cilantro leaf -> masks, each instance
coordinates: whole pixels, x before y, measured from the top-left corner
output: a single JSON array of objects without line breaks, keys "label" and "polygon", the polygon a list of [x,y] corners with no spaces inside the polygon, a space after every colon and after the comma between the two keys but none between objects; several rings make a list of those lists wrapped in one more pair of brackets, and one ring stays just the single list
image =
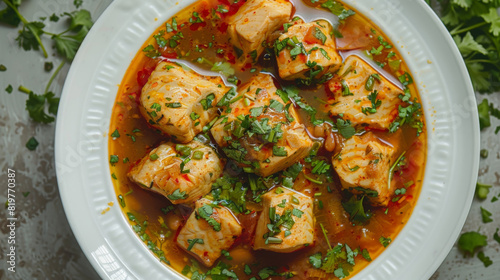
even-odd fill
[{"label": "cilantro leaf", "polygon": [[338,120],[337,118],[336,126],[339,132],[345,139],[349,139],[356,134],[356,131],[354,127],[352,126],[350,121],[348,120],[344,120],[340,118]]},{"label": "cilantro leaf", "polygon": [[229,91],[226,93],[224,95],[221,99],[217,104],[216,106],[220,107],[229,106],[231,100],[235,97],[237,93],[235,89],[236,88],[231,87]]},{"label": "cilantro leaf", "polygon": [[492,217],[491,219],[492,213],[482,207],[480,207],[482,218],[483,223],[488,223],[493,221]]},{"label": "cilantro leaf", "polygon": [[32,92],[29,92],[29,97],[26,102],[26,109],[29,113],[29,115],[35,122],[46,123],[51,123],[56,119],[52,116],[51,116],[45,112],[45,108],[46,100],[49,101],[49,114],[53,114],[57,113],[57,107],[56,103],[58,103],[58,98],[54,98],[52,93],[44,95],[38,95]]},{"label": "cilantro leaf", "polygon": [[26,148],[31,151],[34,151],[37,147],[39,144],[39,142],[34,138],[36,137],[31,137],[26,144]]},{"label": "cilantro leaf", "polygon": [[33,21],[35,22],[30,22],[24,25],[22,29],[19,32],[19,34],[16,40],[19,46],[23,48],[25,51],[34,50],[39,50],[39,47],[42,47],[39,35],[43,34],[43,28],[45,27],[45,23]]},{"label": "cilantro leaf", "polygon": [[67,36],[61,36],[57,35],[59,36],[53,36],[52,39],[54,41],[56,49],[57,49],[58,53],[69,60],[72,60],[75,56],[78,49],[81,43]]},{"label": "cilantro leaf", "polygon": [[300,163],[296,163],[294,164],[286,169],[283,173],[282,172],[283,176],[292,178],[294,181],[302,170],[303,169],[303,165]]},{"label": "cilantro leaf", "polygon": [[321,252],[319,252],[315,254],[310,256],[309,259],[309,263],[315,268],[320,268],[322,264],[322,256]]},{"label": "cilantro leaf", "polygon": [[500,237],[498,233],[499,232],[499,228],[497,228],[495,233],[493,237],[495,241],[498,241],[496,242],[500,243]]},{"label": "cilantro leaf", "polygon": [[465,0],[451,0],[449,1],[440,1],[442,15],[441,19],[446,25],[458,46],[464,59],[475,89],[480,92],[493,92],[500,89],[500,71],[500,31],[500,18],[497,11],[500,6],[499,0],[485,0],[481,1]]},{"label": "cilantro leaf", "polygon": [[86,10],[81,10],[70,13],[63,14],[68,17],[70,25],[68,29],[61,33],[54,35],[51,37],[59,54],[71,61],[74,57],[83,40],[89,31],[93,24],[91,17],[90,12]]},{"label": "cilantro leaf", "polygon": [[348,201],[344,202],[341,203],[345,211],[349,214],[350,218],[350,221],[353,221],[363,223],[367,222],[372,216],[371,212],[369,211],[365,211],[364,205],[363,203],[365,196],[362,196],[359,200],[354,194]]},{"label": "cilantro leaf", "polygon": [[481,16],[486,22],[491,24],[489,31],[491,33],[495,36],[496,36],[500,35],[500,17],[496,8],[490,6],[488,14],[482,14]]},{"label": "cilantro leaf", "polygon": [[206,204],[199,208],[197,213],[199,216],[207,221],[209,225],[211,225],[214,230],[216,231],[220,231],[221,229],[221,224],[218,222],[212,217],[211,216],[213,213],[213,208],[211,205],[207,204]]},{"label": "cilantro leaf", "polygon": [[491,126],[490,113],[490,109],[489,104],[487,99],[483,99],[483,101],[477,105],[477,109],[479,114],[479,126],[481,130]]},{"label": "cilantro leaf", "polygon": [[479,260],[481,260],[483,263],[485,267],[487,267],[491,265],[492,264],[493,264],[492,260],[481,251],[482,252],[479,252],[477,256]]},{"label": "cilantro leaf", "polygon": [[458,247],[465,252],[474,255],[474,251],[478,248],[482,247],[487,245],[487,237],[477,232],[466,232],[461,235],[458,241]]},{"label": "cilantro leaf", "polygon": [[453,38],[463,56],[467,56],[474,52],[478,52],[485,55],[489,52],[482,45],[476,41],[471,33],[472,32],[467,32],[465,36],[461,39],[459,35],[454,36]]},{"label": "cilantro leaf", "polygon": [[[21,21],[21,20],[13,8],[9,6],[8,6],[2,10],[0,10],[0,23],[4,23],[10,25],[14,27],[17,27]],[[20,4],[13,3],[12,3],[16,9],[19,5]]]},{"label": "cilantro leaf", "polygon": [[168,199],[173,200],[186,199],[188,196],[185,191],[181,192],[180,189],[176,189],[172,194],[168,195],[167,196]]}]

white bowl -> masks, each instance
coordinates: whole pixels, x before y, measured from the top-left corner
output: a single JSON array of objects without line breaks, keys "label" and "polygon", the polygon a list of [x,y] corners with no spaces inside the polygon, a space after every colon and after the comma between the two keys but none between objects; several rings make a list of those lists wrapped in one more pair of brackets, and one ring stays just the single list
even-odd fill
[{"label": "white bowl", "polygon": [[[58,183],[65,211],[73,231],[82,249],[100,276],[106,279],[182,279],[181,275],[159,262],[132,230],[121,211],[111,180],[108,158],[108,136],[111,113],[119,85],[129,64],[141,46],[157,27],[194,0],[150,0],[146,1],[120,0],[112,3],[95,24],[82,45],[73,63],[64,87],[57,119],[55,151]],[[477,110],[471,83],[463,61],[452,39],[438,18],[423,0],[345,0],[355,9],[367,16],[385,32],[402,54],[412,73],[419,90],[427,124],[428,147],[425,177],[419,200],[409,221],[397,237],[385,251],[352,279],[425,279],[430,277],[448,253],[462,228],[472,200],[479,162],[479,130]],[[109,206],[108,213],[101,214]]]}]

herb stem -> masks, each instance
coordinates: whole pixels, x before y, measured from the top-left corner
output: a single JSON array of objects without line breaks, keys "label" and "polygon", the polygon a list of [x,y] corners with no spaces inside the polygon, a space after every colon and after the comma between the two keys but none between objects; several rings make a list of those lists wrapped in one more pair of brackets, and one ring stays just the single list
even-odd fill
[{"label": "herb stem", "polygon": [[496,66],[498,64],[490,60],[482,59],[476,59],[474,60],[466,60],[467,63],[484,63],[491,64]]},{"label": "herb stem", "polygon": [[65,64],[66,62],[64,59],[52,75],[45,89],[44,94],[46,94],[48,92],[51,85],[53,81],[60,71]]},{"label": "herb stem", "polygon": [[24,26],[29,30],[36,40],[41,48],[44,56],[46,59],[48,56],[48,55],[44,46],[42,42],[41,43],[41,39],[29,23],[19,12],[17,8],[13,4],[6,0],[3,0],[4,3],[12,9],[16,13],[19,18],[23,23]]},{"label": "herb stem", "polygon": [[305,178],[311,182],[318,184],[323,184],[323,182],[318,180],[316,180],[307,176],[308,175],[304,175]]},{"label": "herb stem", "polygon": [[24,93],[28,94],[32,93],[32,91],[24,86],[20,85],[18,88],[19,91]]},{"label": "herb stem", "polygon": [[457,35],[462,33],[467,32],[472,30],[483,26],[488,24],[488,22],[483,22],[476,24],[465,28],[453,31],[450,33],[453,37],[453,35]]},{"label": "herb stem", "polygon": [[331,251],[332,249],[331,245],[330,243],[325,229],[322,223],[320,223],[320,226],[322,230],[324,236],[328,246]]},{"label": "herb stem", "polygon": [[391,183],[393,176],[394,170],[403,157],[406,153],[406,151],[404,151],[397,159],[395,162],[391,167],[389,171],[388,182],[388,187],[390,190]]}]

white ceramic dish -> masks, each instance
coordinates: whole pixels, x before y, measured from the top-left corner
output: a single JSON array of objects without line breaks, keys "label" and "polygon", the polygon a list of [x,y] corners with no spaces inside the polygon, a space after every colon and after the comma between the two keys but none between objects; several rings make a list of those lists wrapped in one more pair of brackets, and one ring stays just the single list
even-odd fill
[{"label": "white ceramic dish", "polygon": [[[112,184],[108,164],[107,148],[110,116],[119,84],[130,62],[143,43],[159,25],[194,0],[159,0],[138,1],[133,0],[118,0],[113,2],[96,23],[82,45],[74,61],[64,87],[57,122],[55,150],[58,182],[61,196],[69,222],[82,249],[101,277],[108,279],[181,279],[180,275],[161,264],[132,231],[120,209]],[[384,31],[402,53],[411,70],[420,92],[427,123],[429,149],[423,188],[411,219],[391,245],[375,261],[351,279],[428,279],[448,253],[462,228],[472,200],[479,162],[479,131],[476,105],[471,84],[464,64],[452,39],[433,11],[421,0],[345,0],[349,4],[367,16]],[[102,214],[109,207],[109,211]]]}]

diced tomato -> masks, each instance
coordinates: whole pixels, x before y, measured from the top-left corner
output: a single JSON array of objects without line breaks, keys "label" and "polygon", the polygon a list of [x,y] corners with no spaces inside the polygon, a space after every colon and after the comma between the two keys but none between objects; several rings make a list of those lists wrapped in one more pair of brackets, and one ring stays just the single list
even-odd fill
[{"label": "diced tomato", "polygon": [[200,14],[202,19],[205,19],[210,13],[211,12],[207,9],[205,9],[201,11]]},{"label": "diced tomato", "polygon": [[191,182],[190,178],[189,178],[188,174],[182,174],[182,178],[187,181],[190,182]]},{"label": "diced tomato", "polygon": [[229,25],[225,22],[222,22],[217,28],[219,32],[224,33],[226,33],[228,26]]},{"label": "diced tomato", "polygon": [[227,61],[232,64],[235,64],[236,62],[236,58],[232,52],[229,52],[227,55]]},{"label": "diced tomato", "polygon": [[206,22],[202,22],[200,23],[194,23],[190,25],[190,30],[195,31],[206,26]]},{"label": "diced tomato", "polygon": [[176,52],[172,52],[172,49],[168,49],[163,52],[162,53],[162,57],[164,57],[163,61],[168,61],[168,59],[174,59],[178,57],[177,53]]},{"label": "diced tomato", "polygon": [[145,67],[137,73],[137,81],[138,85],[142,88],[147,82],[150,76],[154,69],[155,68]]}]

